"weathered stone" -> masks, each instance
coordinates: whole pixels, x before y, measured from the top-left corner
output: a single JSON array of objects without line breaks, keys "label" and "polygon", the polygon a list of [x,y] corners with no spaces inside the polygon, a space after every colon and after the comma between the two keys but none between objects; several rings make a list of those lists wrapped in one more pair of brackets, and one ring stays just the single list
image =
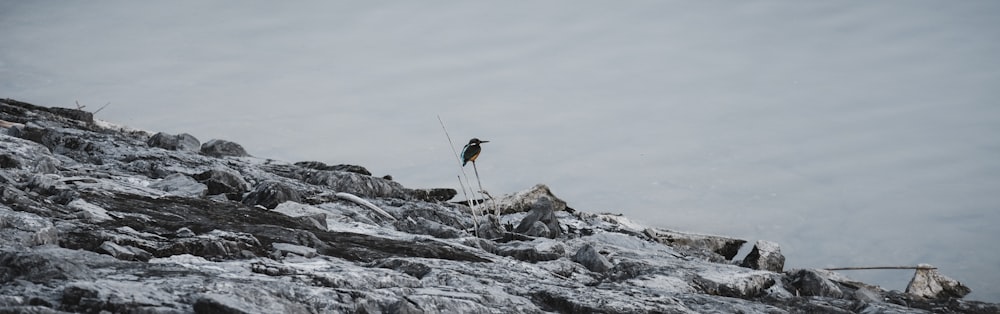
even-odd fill
[{"label": "weathered stone", "polygon": [[906,289],[906,293],[923,298],[930,299],[940,299],[961,298],[970,293],[971,289],[967,287],[958,281],[943,275],[935,268],[931,265],[925,264],[921,264],[914,274]]},{"label": "weathered stone", "polygon": [[519,260],[533,262],[548,261],[558,259],[564,256],[565,252],[565,246],[560,242],[544,238],[540,238],[529,242],[519,241],[513,241],[505,243],[497,244],[497,255],[505,256],[509,256]]},{"label": "weathered stone", "polygon": [[199,140],[190,134],[184,133],[176,135],[168,134],[163,132],[159,132],[152,136],[147,142],[148,146],[163,148],[169,150],[189,151],[196,152],[201,148],[201,144]]},{"label": "weathered stone", "polygon": [[318,255],[316,249],[314,248],[298,245],[287,243],[272,243],[272,246],[275,252],[276,252],[281,256],[286,256],[289,254],[295,254],[300,256],[309,258],[314,257]]},{"label": "weathered stone", "polygon": [[785,260],[785,258],[781,253],[780,246],[776,243],[759,239],[755,244],[751,251],[743,261],[740,266],[754,269],[771,271],[776,272],[782,272]]},{"label": "weathered stone", "polygon": [[149,185],[149,187],[167,192],[173,195],[185,197],[203,197],[207,195],[208,189],[207,185],[199,182],[185,174],[175,173]]},{"label": "weathered stone", "polygon": [[572,258],[573,261],[579,263],[591,271],[601,273],[609,271],[613,266],[607,258],[598,252],[598,251],[592,244],[587,244],[580,248]]},{"label": "weathered stone", "polygon": [[103,251],[120,260],[133,261],[148,261],[152,256],[152,254],[144,250],[131,246],[122,246],[110,241],[105,241],[100,247]]},{"label": "weathered stone", "polygon": [[200,150],[201,154],[214,157],[228,157],[226,156],[243,157],[250,156],[241,145],[234,142],[218,139],[214,139],[202,144]]},{"label": "weathered stone", "polygon": [[840,298],[844,296],[843,292],[837,284],[818,270],[804,269],[799,269],[788,274],[791,286],[797,294],[805,296],[817,296],[835,298]]},{"label": "weathered stone", "polygon": [[243,199],[243,203],[250,206],[259,205],[272,210],[280,204],[288,201],[297,202],[302,202],[302,195],[296,190],[286,184],[279,181],[269,180],[260,183],[247,195]]},{"label": "weathered stone", "polygon": [[643,232],[651,238],[661,243],[676,246],[682,246],[705,249],[720,255],[726,260],[731,260],[737,255],[742,245],[746,243],[745,240],[713,235],[709,235],[686,233],[660,229],[648,228]]},{"label": "weathered stone", "polygon": [[[549,238],[554,238],[559,237],[562,233],[561,226],[554,212],[555,208],[551,199],[544,197],[537,199],[528,214],[519,224],[515,229],[514,232],[530,235],[528,232],[533,230],[534,233],[546,233],[532,236],[543,236]],[[545,226],[547,230],[542,230],[539,228],[534,228],[535,222],[540,222]]]},{"label": "weathered stone", "polygon": [[225,168],[217,168],[202,172],[193,176],[197,181],[206,185],[208,189],[206,193],[210,195],[223,194],[233,194],[243,196],[241,195],[249,190],[249,185],[239,173]]},{"label": "weathered stone", "polygon": [[502,214],[506,214],[529,211],[535,207],[539,200],[544,199],[548,201],[552,211],[562,211],[567,209],[566,202],[555,196],[547,186],[543,184],[538,184],[529,189],[509,195],[502,196],[497,200]]},{"label": "weathered stone", "polygon": [[337,165],[328,165],[322,162],[316,161],[302,161],[294,163],[295,165],[300,167],[318,170],[331,171],[340,171],[351,172],[370,176],[372,173],[362,166],[341,164]]},{"label": "weathered stone", "polygon": [[396,229],[402,231],[414,234],[421,234],[430,235],[439,238],[446,238],[446,239],[463,237],[468,236],[468,233],[446,225],[420,217],[416,217],[416,219],[402,219],[395,222]]},{"label": "weathered stone", "polygon": [[375,263],[375,267],[393,269],[419,279],[421,279],[433,270],[430,267],[422,263],[412,261],[403,259],[390,258],[378,261]]}]

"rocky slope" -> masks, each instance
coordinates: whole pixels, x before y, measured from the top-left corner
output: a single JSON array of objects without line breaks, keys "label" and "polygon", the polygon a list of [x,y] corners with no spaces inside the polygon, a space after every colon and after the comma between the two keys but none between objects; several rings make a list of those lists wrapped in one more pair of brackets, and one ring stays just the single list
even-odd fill
[{"label": "rocky slope", "polygon": [[8,99],[0,103],[0,313],[112,312],[141,313],[556,313],[918,313],[927,312],[998,313],[999,305],[962,300],[968,289],[930,269],[918,271],[908,292],[890,291],[816,269],[783,270],[784,258],[776,244],[761,240],[743,261],[734,260],[744,240],[647,228],[616,215],[574,211],[542,185],[474,206],[503,214],[499,217],[475,215],[467,205],[447,202],[457,194],[452,189],[411,189],[385,178],[372,177],[364,167],[310,162],[288,163],[250,156],[239,144],[223,140],[200,141],[192,135],[152,134],[94,120],[90,113],[71,109],[42,107]]}]

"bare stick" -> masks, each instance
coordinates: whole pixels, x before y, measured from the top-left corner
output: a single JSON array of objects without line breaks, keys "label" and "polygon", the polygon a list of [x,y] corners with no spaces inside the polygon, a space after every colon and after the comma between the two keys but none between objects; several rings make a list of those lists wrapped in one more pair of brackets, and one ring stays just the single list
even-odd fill
[{"label": "bare stick", "polygon": [[837,270],[874,270],[895,269],[918,270],[927,270],[938,269],[935,267],[911,266],[875,266],[871,267],[846,267],[826,268],[822,269],[825,270],[833,271]]},{"label": "bare stick", "polygon": [[390,220],[394,221],[397,219],[391,215],[370,202],[352,194],[344,192],[339,192],[334,195],[338,198],[350,201],[367,208],[373,211]]},{"label": "bare stick", "polygon": [[96,114],[102,110],[109,105],[110,105],[110,102],[108,102],[108,103],[101,107],[92,113],[95,114]]}]

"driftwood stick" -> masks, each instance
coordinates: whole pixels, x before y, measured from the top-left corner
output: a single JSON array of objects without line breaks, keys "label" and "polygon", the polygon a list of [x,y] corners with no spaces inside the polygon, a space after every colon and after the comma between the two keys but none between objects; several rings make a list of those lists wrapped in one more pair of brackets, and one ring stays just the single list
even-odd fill
[{"label": "driftwood stick", "polygon": [[924,269],[927,270],[934,269],[938,269],[935,267],[911,266],[873,266],[871,267],[843,267],[827,268],[823,268],[823,270],[833,271],[840,270],[873,270],[896,269],[916,270],[920,270]]},{"label": "driftwood stick", "polygon": [[397,219],[370,202],[352,194],[344,192],[339,192],[334,195],[341,199],[347,200],[355,203],[364,207],[368,208],[377,213],[391,220],[395,221]]}]

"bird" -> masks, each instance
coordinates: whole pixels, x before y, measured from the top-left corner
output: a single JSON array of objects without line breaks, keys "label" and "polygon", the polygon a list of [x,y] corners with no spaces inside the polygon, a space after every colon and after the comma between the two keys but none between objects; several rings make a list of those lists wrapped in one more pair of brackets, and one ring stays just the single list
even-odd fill
[{"label": "bird", "polygon": [[474,165],[476,159],[479,155],[481,151],[480,144],[490,142],[488,141],[482,141],[477,138],[472,138],[467,145],[463,148],[462,155],[462,164],[463,168],[470,160]]}]

